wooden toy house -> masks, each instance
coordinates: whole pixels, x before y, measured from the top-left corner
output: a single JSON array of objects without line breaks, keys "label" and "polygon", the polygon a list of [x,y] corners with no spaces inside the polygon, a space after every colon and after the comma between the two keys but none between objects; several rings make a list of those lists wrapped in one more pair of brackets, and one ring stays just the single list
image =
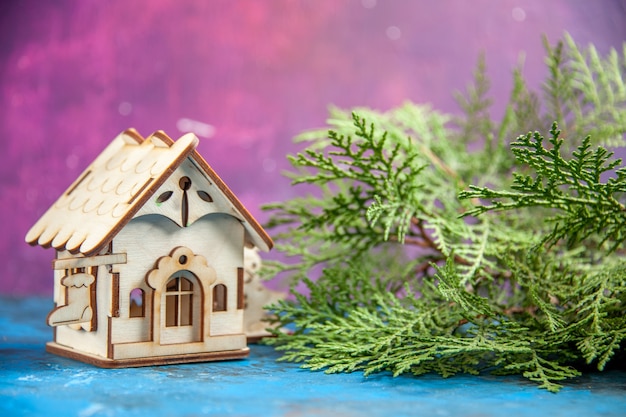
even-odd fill
[{"label": "wooden toy house", "polygon": [[229,359],[245,357],[249,352],[243,327],[244,295],[244,247],[255,247],[268,251],[273,245],[272,240],[196,150],[198,140],[194,134],[186,134],[175,142],[160,130],[144,140],[134,129],[120,133],[27,233],[26,240],[29,244],[55,248],[57,257],[53,262],[55,307],[48,316],[48,324],[54,327],[54,340],[47,344],[47,351],[104,367],[123,367]]}]

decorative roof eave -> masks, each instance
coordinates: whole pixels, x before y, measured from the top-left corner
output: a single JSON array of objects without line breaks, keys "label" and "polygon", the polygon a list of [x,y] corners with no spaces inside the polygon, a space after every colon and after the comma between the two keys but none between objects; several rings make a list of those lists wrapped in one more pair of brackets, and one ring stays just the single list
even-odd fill
[{"label": "decorative roof eave", "polygon": [[157,131],[145,140],[132,128],[118,135],[113,141],[60,197],[28,232],[25,240],[32,245],[38,245],[90,256],[100,253],[155,192],[180,165],[188,157],[192,158],[198,165],[214,182],[241,215],[247,242],[267,251],[273,246],[272,240],[214,171],[195,150],[198,143],[197,137],[190,133],[183,136],[175,142],[162,131]]},{"label": "decorative roof eave", "polygon": [[253,216],[248,211],[230,189],[197,151],[195,150],[191,153],[190,157],[207,175],[233,205],[243,218],[242,222],[247,236],[247,240],[251,246],[255,246],[264,251],[269,251],[273,246],[273,242],[271,238]]},{"label": "decorative roof eave", "polygon": [[175,142],[162,132],[156,132],[145,140],[133,129],[129,129],[116,137],[112,142],[59,198],[29,231],[26,237],[27,243],[92,256],[101,251],[172,172],[172,167],[177,167],[197,147],[198,139],[192,134],[185,135]]}]

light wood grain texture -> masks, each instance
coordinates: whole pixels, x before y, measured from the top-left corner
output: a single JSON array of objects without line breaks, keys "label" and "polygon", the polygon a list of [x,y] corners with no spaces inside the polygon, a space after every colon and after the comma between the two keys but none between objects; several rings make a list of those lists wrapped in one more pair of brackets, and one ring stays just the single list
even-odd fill
[{"label": "light wood grain texture", "polygon": [[257,341],[261,338],[271,336],[267,329],[275,326],[267,322],[271,315],[263,308],[286,298],[287,294],[283,292],[271,290],[264,285],[259,274],[262,264],[262,260],[257,248],[245,248],[244,253],[244,272],[245,294],[244,329],[249,342]]},{"label": "light wood grain texture", "polygon": [[27,243],[56,248],[58,254],[53,262],[56,307],[48,316],[48,323],[55,328],[54,341],[47,345],[49,351],[105,367],[118,367],[237,358],[247,355],[243,295],[244,247],[255,246],[267,251],[274,245],[266,233],[195,149],[198,139],[191,133],[174,142],[161,131],[145,139],[132,129],[119,135],[27,233]]}]

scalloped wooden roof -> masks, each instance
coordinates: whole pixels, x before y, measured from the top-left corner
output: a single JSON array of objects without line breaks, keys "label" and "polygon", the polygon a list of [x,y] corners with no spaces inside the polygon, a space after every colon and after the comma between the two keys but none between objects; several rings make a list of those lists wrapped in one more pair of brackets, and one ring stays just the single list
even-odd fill
[{"label": "scalloped wooden roof", "polygon": [[272,240],[226,185],[196,150],[198,138],[190,132],[174,142],[161,130],[144,139],[135,129],[129,129],[119,134],[34,225],[26,235],[26,243],[92,256],[103,249],[186,158],[191,158],[202,171],[212,180],[238,213],[246,232],[246,239],[252,244],[267,252],[273,245]]}]

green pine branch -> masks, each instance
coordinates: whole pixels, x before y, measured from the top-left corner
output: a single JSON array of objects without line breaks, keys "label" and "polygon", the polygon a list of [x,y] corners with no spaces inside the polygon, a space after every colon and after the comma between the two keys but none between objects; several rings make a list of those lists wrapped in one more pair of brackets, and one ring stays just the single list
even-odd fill
[{"label": "green pine branch", "polygon": [[[460,198],[489,200],[490,204],[477,206],[464,215],[479,215],[488,211],[499,210],[512,210],[529,207],[542,207],[555,210],[553,231],[546,236],[545,240],[553,243],[561,239],[567,240],[570,246],[588,238],[593,234],[603,236],[600,243],[610,242],[610,251],[614,250],[622,244],[626,238],[626,209],[622,202],[626,188],[626,168],[615,169],[622,164],[621,159],[611,160],[613,154],[601,146],[591,151],[590,136],[585,137],[571,158],[567,159],[562,154],[563,139],[560,138],[561,133],[555,122],[550,130],[549,147],[544,144],[544,137],[537,132],[524,135],[511,144],[512,151],[519,163],[532,169],[532,174],[514,173],[514,180],[510,190],[495,190],[485,187],[470,186],[468,191],[460,192]],[[603,176],[608,173],[612,176],[608,180],[602,181]]]},{"label": "green pine branch", "polygon": [[626,78],[624,74],[626,67],[626,43],[622,47],[622,56],[618,54],[617,50],[611,49],[606,57],[600,57],[595,47],[591,44],[585,49],[578,48],[572,37],[565,33],[564,41],[559,42],[553,48],[544,37],[544,44],[547,54],[547,62],[550,76],[544,85],[545,102],[550,108],[544,120],[546,124],[556,120],[569,137],[583,137],[590,135],[597,145],[612,146],[622,146],[623,136],[626,132]]},{"label": "green pine branch", "polygon": [[419,375],[434,372],[447,377],[460,373],[518,374],[553,392],[580,374],[581,364],[606,370],[623,352],[626,336],[626,263],[621,260],[626,238],[626,170],[606,147],[622,144],[626,130],[624,70],[626,59],[613,50],[601,58],[593,47],[579,48],[568,35],[554,46],[545,43],[548,72],[541,94],[528,89],[521,65],[513,71],[513,88],[502,119],[492,120],[486,63],[481,57],[467,92],[457,96],[464,117],[447,116],[426,106],[408,102],[385,113],[361,107],[347,111],[331,107],[327,128],[302,133],[297,139],[306,149],[289,159],[294,170],[289,174],[295,186],[305,187],[309,194],[265,207],[273,213],[267,227],[273,230],[278,250],[287,256],[283,261],[266,262],[265,275],[287,274],[291,278],[293,299],[271,306],[278,325],[295,330],[289,334],[278,331],[268,342],[284,353],[283,360],[294,361],[311,370]]}]

